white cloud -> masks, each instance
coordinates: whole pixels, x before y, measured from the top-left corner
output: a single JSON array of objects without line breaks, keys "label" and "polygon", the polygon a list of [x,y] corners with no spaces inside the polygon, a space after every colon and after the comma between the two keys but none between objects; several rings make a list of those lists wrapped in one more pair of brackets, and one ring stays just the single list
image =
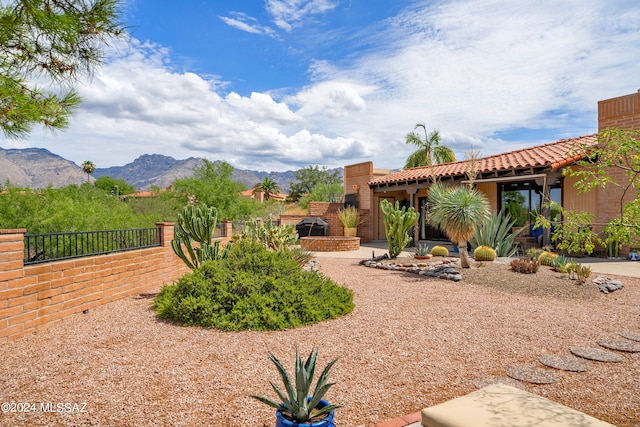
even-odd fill
[{"label": "white cloud", "polygon": [[[376,25],[376,32],[361,32],[363,50],[353,52],[340,63],[317,58],[309,68],[311,82],[303,88],[292,88],[280,98],[277,90],[245,96],[220,92],[226,82],[218,78],[206,79],[201,75],[172,71],[171,52],[160,46],[133,40],[80,91],[85,99],[69,130],[54,138],[34,133],[28,145],[39,145],[78,163],[90,159],[101,167],[126,164],[141,154],[160,153],[179,158],[194,156],[230,161],[236,167],[266,170],[285,170],[316,163],[333,167],[370,160],[380,168],[399,168],[414,148],[404,143],[404,136],[419,122],[440,130],[443,142],[453,147],[460,159],[472,147],[486,155],[546,142],[545,133],[567,137],[578,136],[597,131],[596,101],[632,93],[640,87],[640,10],[633,1],[584,0],[580,1],[523,0],[516,2],[492,0],[460,0],[443,2],[415,1],[399,15]],[[290,1],[268,1],[271,15],[289,25],[335,7],[335,2]],[[520,127],[538,130],[528,140],[506,135]],[[233,14],[233,18],[259,28],[251,18]],[[11,146],[20,146],[27,142],[11,142]]]},{"label": "white cloud", "polygon": [[303,120],[292,112],[286,104],[282,102],[275,102],[269,94],[266,94],[253,92],[249,98],[241,96],[234,92],[226,95],[226,101],[232,106],[240,110],[250,118],[257,121],[268,120],[272,120],[282,125],[288,125],[301,122]]},{"label": "white cloud", "polygon": [[231,12],[231,16],[220,16],[219,18],[226,24],[239,30],[254,34],[262,34],[274,37],[276,33],[269,27],[260,25],[256,19],[241,12]]},{"label": "white cloud", "polygon": [[323,14],[337,7],[338,2],[330,0],[266,0],[266,9],[272,16],[276,25],[286,31],[291,31],[293,27],[305,18],[312,15]]},{"label": "white cloud", "polygon": [[360,84],[335,80],[337,81],[323,82],[304,89],[288,101],[301,106],[297,113],[303,116],[311,116],[315,114],[320,114],[327,118],[336,118],[347,117],[351,113],[364,111],[366,107],[366,103],[362,97],[372,92],[375,89]]}]

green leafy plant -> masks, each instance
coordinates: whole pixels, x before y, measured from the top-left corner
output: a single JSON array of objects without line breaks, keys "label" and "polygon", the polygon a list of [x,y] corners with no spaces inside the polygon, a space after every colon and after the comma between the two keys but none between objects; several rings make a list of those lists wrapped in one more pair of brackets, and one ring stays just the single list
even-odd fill
[{"label": "green leafy plant", "polygon": [[[217,241],[212,244],[211,242],[217,221],[217,211],[214,207],[187,205],[178,216],[177,226],[175,232],[175,238],[171,242],[174,253],[191,269],[195,269],[205,261],[224,258],[228,252],[230,247],[228,243],[222,251],[220,248],[220,242]],[[184,251],[183,246],[187,252]]]},{"label": "green leafy plant", "polygon": [[537,273],[540,263],[536,260],[524,258],[519,258],[511,261],[510,265],[511,269],[515,272],[526,274],[532,274]]},{"label": "green leafy plant", "polygon": [[476,227],[474,234],[469,241],[473,247],[488,246],[494,249],[497,257],[510,257],[514,255],[518,248],[514,245],[515,238],[525,229],[520,227],[516,232],[512,232],[515,222],[511,217],[509,212],[501,211],[497,213],[493,212],[489,216],[483,223],[481,227]]},{"label": "green leafy plant", "polygon": [[386,200],[382,200],[380,206],[384,216],[384,222],[386,235],[388,242],[388,249],[390,258],[396,258],[402,251],[412,240],[408,232],[413,227],[417,224],[419,215],[412,207],[408,208],[404,207],[400,208],[399,200],[395,202],[395,206]]},{"label": "green leafy plant", "polygon": [[[597,245],[604,245],[603,240],[593,230],[591,224],[595,221],[595,216],[587,212],[565,210],[558,203],[552,202],[546,206],[558,210],[562,215],[563,221],[558,223],[554,223],[554,232],[551,238],[556,244],[556,248],[567,253],[572,253],[580,255],[591,254]],[[534,228],[542,227],[547,228],[551,228],[551,222],[541,214],[537,214],[535,220]]]},{"label": "green leafy plant", "polygon": [[356,207],[351,206],[346,207],[346,208],[338,210],[338,217],[341,222],[345,228],[357,228],[361,222],[359,213]]},{"label": "green leafy plant", "polygon": [[474,251],[474,259],[477,261],[494,261],[497,256],[496,251],[492,248],[488,246],[478,246]]},{"label": "green leafy plant", "polygon": [[443,246],[437,245],[438,246],[434,246],[431,250],[431,255],[434,256],[440,256],[445,257],[449,255],[449,252],[447,248]]},{"label": "green leafy plant", "polygon": [[329,383],[331,369],[338,359],[333,360],[323,369],[312,394],[311,392],[316,366],[318,351],[314,349],[303,363],[296,347],[295,376],[291,378],[281,362],[270,352],[270,358],[277,369],[284,387],[284,391],[271,381],[270,384],[279,397],[280,403],[268,397],[262,395],[250,394],[249,396],[276,409],[289,417],[293,421],[297,423],[311,422],[320,419],[341,406],[337,405],[318,406],[326,393],[335,383]]}]

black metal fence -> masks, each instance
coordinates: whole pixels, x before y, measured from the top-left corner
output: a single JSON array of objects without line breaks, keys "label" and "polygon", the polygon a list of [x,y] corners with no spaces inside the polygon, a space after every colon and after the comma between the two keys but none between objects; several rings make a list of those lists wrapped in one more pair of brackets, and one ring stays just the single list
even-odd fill
[{"label": "black metal fence", "polygon": [[24,242],[24,264],[28,265],[67,259],[134,250],[152,247],[157,247],[161,245],[161,228],[147,228],[120,230],[105,230],[85,232],[71,232],[44,234],[26,234]]}]

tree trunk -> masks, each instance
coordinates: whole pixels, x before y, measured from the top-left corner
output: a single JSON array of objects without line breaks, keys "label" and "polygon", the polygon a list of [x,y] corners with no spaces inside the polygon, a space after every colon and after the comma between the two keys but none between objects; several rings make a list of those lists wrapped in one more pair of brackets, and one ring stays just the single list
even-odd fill
[{"label": "tree trunk", "polygon": [[459,241],[458,244],[459,251],[461,264],[461,268],[470,268],[470,262],[468,253],[467,248],[467,241]]}]

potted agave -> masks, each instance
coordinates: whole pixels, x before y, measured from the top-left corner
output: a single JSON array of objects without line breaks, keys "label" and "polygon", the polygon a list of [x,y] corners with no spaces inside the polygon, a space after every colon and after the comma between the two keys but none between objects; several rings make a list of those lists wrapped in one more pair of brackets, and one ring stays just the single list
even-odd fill
[{"label": "potted agave", "polygon": [[304,363],[300,357],[296,348],[295,376],[292,380],[280,361],[270,352],[270,358],[278,370],[286,392],[272,382],[270,384],[280,398],[280,403],[265,396],[252,394],[250,396],[276,409],[276,427],[329,427],[334,426],[334,410],[341,406],[331,404],[322,398],[334,383],[329,383],[330,371],[337,358],[330,362],[323,370],[316,384],[314,391],[310,395],[315,370],[318,351],[314,349]]}]

